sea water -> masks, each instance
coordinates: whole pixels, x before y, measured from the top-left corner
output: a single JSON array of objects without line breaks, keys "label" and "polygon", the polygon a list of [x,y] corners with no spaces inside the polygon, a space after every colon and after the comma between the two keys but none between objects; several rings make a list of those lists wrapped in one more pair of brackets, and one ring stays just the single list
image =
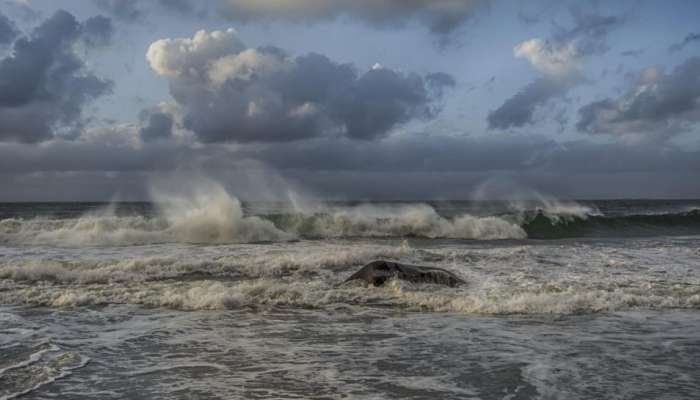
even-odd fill
[{"label": "sea water", "polygon": [[[436,399],[698,399],[700,393],[700,201],[583,201],[322,203],[303,207],[274,203],[241,203],[221,190],[190,197],[152,203],[0,204],[0,399],[219,398]],[[468,283],[456,288],[392,280],[379,287],[344,280],[364,264],[377,258],[448,269]]]}]

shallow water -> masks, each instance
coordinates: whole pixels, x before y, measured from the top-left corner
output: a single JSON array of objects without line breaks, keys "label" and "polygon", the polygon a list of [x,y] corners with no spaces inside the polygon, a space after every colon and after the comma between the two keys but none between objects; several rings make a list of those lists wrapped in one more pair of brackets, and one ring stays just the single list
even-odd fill
[{"label": "shallow water", "polygon": [[[384,308],[309,310],[275,308],[263,311],[240,310],[187,312],[112,305],[104,308],[54,309],[17,307],[0,309],[0,316],[5,322],[2,344],[23,343],[9,349],[24,361],[48,346],[54,347],[31,363],[10,370],[16,376],[33,373],[27,381],[7,380],[8,371],[1,376],[0,397],[19,392],[61,374],[66,375],[25,395],[29,399],[64,398],[76,399],[109,398],[336,398],[554,399],[569,398],[594,399],[693,399],[700,393],[700,314],[687,311],[631,311],[591,316],[551,316],[491,317],[456,314],[406,313]],[[83,366],[50,367],[48,356],[72,354],[90,360]],[[4,347],[1,363],[8,363]]]},{"label": "shallow water", "polygon": [[[474,204],[428,205],[336,205],[318,214],[318,210],[288,219],[275,207],[242,208],[235,200],[217,197],[213,203],[195,202],[198,207],[164,211],[151,205],[45,205],[32,210],[25,205],[0,205],[0,398],[353,398],[598,399],[603,398],[700,399],[700,236],[693,235],[696,202],[570,204],[522,214],[548,219],[553,233],[568,225],[567,235],[545,240],[528,238],[532,220],[504,216],[501,205],[473,210]],[[392,280],[381,288],[344,280],[368,261],[381,259],[446,268],[468,283],[456,288]],[[526,236],[493,235],[512,225]],[[608,229],[616,224],[636,225],[616,236]],[[326,232],[324,237],[310,238],[300,232]],[[673,215],[660,220],[653,215]]]}]

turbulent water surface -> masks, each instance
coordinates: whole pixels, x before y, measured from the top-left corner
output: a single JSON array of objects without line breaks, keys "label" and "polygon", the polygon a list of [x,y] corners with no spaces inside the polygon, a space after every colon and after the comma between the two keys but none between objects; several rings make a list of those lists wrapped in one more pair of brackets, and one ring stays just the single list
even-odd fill
[{"label": "turbulent water surface", "polygon": [[[295,205],[268,203],[241,204],[221,190],[202,195],[156,203],[100,204],[0,204],[0,399],[21,398],[431,398],[518,399],[599,398],[700,399],[700,201],[472,202]],[[380,288],[344,280],[362,265],[378,258],[448,269],[468,283],[456,288],[391,281]]]}]

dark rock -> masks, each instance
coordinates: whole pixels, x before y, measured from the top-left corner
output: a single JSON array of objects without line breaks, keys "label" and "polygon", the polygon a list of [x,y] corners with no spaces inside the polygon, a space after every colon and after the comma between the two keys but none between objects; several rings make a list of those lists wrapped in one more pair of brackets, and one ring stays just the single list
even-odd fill
[{"label": "dark rock", "polygon": [[345,282],[356,280],[363,280],[375,286],[381,286],[387,281],[393,278],[408,281],[414,283],[427,283],[444,285],[452,287],[467,283],[451,272],[440,268],[408,265],[394,262],[378,260],[371,262],[349,277]]}]

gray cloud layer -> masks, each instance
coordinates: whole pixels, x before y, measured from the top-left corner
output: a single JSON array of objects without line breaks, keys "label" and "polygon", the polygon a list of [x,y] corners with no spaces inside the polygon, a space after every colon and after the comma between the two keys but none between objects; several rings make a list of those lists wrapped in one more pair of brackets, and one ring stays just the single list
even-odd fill
[{"label": "gray cloud layer", "polygon": [[[96,199],[108,200],[113,193],[108,189],[148,183],[147,177],[174,170],[204,171],[214,177],[228,178],[229,171],[241,171],[251,167],[246,160],[258,160],[253,166],[264,165],[287,177],[303,182],[314,191],[357,198],[361,197],[430,199],[441,196],[466,198],[484,181],[504,175],[523,185],[564,196],[613,197],[636,195],[662,196],[667,189],[679,196],[700,196],[697,186],[687,184],[688,180],[697,179],[700,168],[700,153],[668,145],[662,153],[656,145],[597,144],[581,141],[560,144],[543,136],[518,136],[486,138],[421,136],[417,137],[395,137],[373,142],[323,138],[306,141],[258,145],[249,144],[234,148],[211,144],[193,148],[168,141],[155,141],[136,147],[74,141],[56,141],[43,146],[20,144],[0,144],[0,177],[8,177],[4,182],[19,190],[4,193],[14,196],[24,188],[22,182],[33,182],[29,189],[48,185],[61,191],[59,181],[72,188],[84,187],[105,189]],[[88,194],[73,191],[65,196],[81,194],[83,199]],[[240,188],[233,185],[233,193],[240,194]]]},{"label": "gray cloud layer", "polygon": [[650,68],[643,70],[635,85],[624,95],[616,99],[605,99],[587,104],[579,110],[580,119],[577,124],[577,129],[582,132],[624,135],[630,134],[648,137],[665,138],[687,130],[700,121],[700,57],[693,57],[688,59],[668,74],[657,68]]},{"label": "gray cloud layer", "polygon": [[93,99],[109,92],[112,86],[111,82],[99,78],[86,69],[84,62],[75,54],[74,45],[77,41],[84,39],[82,26],[69,12],[59,11],[42,23],[28,37],[21,37],[13,43],[12,53],[0,61],[0,140],[27,142],[36,142],[52,138],[57,135],[68,137],[77,136],[82,126],[82,108]]},{"label": "gray cloud layer", "polygon": [[670,145],[665,146],[662,153],[656,144],[593,143],[586,141],[573,141],[560,143],[542,136],[523,136],[487,137],[468,137],[426,136],[394,137],[372,142],[325,138],[296,142],[256,144],[249,144],[233,147],[209,144],[194,147],[167,141],[156,141],[136,146],[83,141],[55,141],[42,146],[18,143],[0,143],[0,172],[31,173],[44,171],[83,172],[165,171],[177,168],[231,169],[248,160],[256,160],[279,171],[372,172],[471,172],[526,171],[545,174],[562,173],[634,173],[653,172],[674,173],[700,171],[700,157],[698,151],[691,151]]},{"label": "gray cloud layer", "polygon": [[374,139],[388,134],[392,128],[414,119],[433,117],[438,110],[436,100],[440,98],[443,88],[454,86],[454,80],[446,74],[431,74],[424,76],[402,73],[378,66],[360,74],[352,65],[335,63],[325,56],[314,53],[294,58],[276,47],[246,48],[233,29],[225,31],[199,32],[192,38],[159,40],[150,46],[147,57],[154,71],[168,80],[172,96],[182,109],[185,127],[192,130],[202,142],[217,142],[288,141],[326,135],[345,136],[357,139]]}]

